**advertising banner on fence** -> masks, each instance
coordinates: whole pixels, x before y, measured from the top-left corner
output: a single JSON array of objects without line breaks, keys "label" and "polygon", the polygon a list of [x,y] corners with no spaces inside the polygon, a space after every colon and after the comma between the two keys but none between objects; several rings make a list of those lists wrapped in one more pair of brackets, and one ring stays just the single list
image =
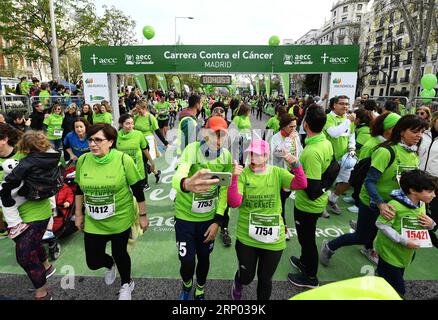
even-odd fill
[{"label": "advertising banner on fence", "polygon": [[84,85],[84,95],[85,103],[92,105],[100,102],[104,100],[110,101],[110,95],[108,81],[108,75],[105,73],[83,73]]},{"label": "advertising banner on fence", "polygon": [[88,46],[80,48],[83,72],[132,73],[166,73],[191,72],[214,73],[218,72],[253,73],[332,72],[357,72],[359,55],[359,45],[295,45],[273,46],[225,45],[178,45],[176,46],[114,46],[110,47]]},{"label": "advertising banner on fence", "polygon": [[344,73],[340,73],[334,72],[331,74],[330,85],[330,89],[329,96],[332,97],[342,95],[347,95],[350,99],[350,108],[351,108],[355,100],[356,89],[357,77],[357,72]]}]

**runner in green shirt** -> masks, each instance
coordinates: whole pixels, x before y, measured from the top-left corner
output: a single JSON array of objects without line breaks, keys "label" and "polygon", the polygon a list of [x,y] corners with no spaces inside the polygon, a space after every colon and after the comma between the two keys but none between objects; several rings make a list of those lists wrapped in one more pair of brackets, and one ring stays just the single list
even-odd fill
[{"label": "runner in green shirt", "polygon": [[142,180],[142,185],[145,191],[150,189],[148,182],[148,174],[145,170],[145,166],[143,160],[143,154],[150,163],[150,170],[156,175],[158,175],[154,161],[151,157],[148,150],[148,144],[142,132],[134,129],[134,121],[132,116],[128,114],[123,114],[119,119],[119,128],[116,146],[117,150],[121,151],[129,155],[133,159]]},{"label": "runner in green shirt", "polygon": [[277,108],[277,110],[276,115],[272,117],[267,121],[266,126],[266,130],[273,130],[273,134],[275,134],[279,132],[280,130],[280,123],[279,125],[280,118],[282,115],[287,113],[286,108],[283,106],[281,106]]},{"label": "runner in green shirt", "polygon": [[48,109],[50,105],[50,93],[48,90],[48,84],[46,83],[42,83],[41,86],[41,90],[39,94],[39,100],[42,105],[43,105],[45,110],[49,110]]},{"label": "runner in green shirt", "polygon": [[56,104],[52,107],[50,115],[46,115],[46,117],[43,122],[44,128],[47,134],[48,139],[53,146],[56,151],[62,149],[62,140],[63,132],[62,125],[64,117],[61,105],[60,104]]},{"label": "runner in green shirt", "polygon": [[163,93],[160,98],[160,102],[156,103],[154,107],[157,111],[158,117],[157,115],[158,124],[163,136],[166,137],[168,129],[169,123],[169,117],[170,103],[166,101],[166,97]]},{"label": "runner in green shirt", "polygon": [[251,140],[251,127],[250,112],[250,108],[248,104],[244,103],[239,107],[238,114],[233,118],[233,122],[237,128],[239,132],[239,164],[243,166],[245,163],[246,157],[244,152],[248,147]]},{"label": "runner in green shirt", "polygon": [[249,285],[255,277],[256,267],[258,276],[257,295],[257,300],[269,300],[272,289],[272,278],[276,270],[283,251],[286,247],[284,222],[281,216],[281,200],[280,189],[285,188],[296,190],[306,188],[307,181],[298,159],[287,152],[283,157],[293,168],[294,175],[285,169],[267,164],[270,152],[269,144],[262,140],[253,140],[246,151],[250,153],[250,165],[244,169],[235,161],[233,167],[233,174],[231,186],[228,190],[228,205],[233,208],[239,207],[238,212],[236,251],[239,266],[232,283],[232,300],[238,300],[242,298],[243,285]]},{"label": "runner in green shirt", "polygon": [[373,119],[373,113],[365,109],[359,109],[355,111],[356,116],[355,123],[355,133],[356,149],[356,153],[359,154],[362,147],[371,137],[370,130],[370,124]]},{"label": "runner in green shirt", "polygon": [[379,276],[384,278],[402,297],[405,293],[405,288],[403,276],[406,267],[410,265],[413,260],[416,249],[421,248],[429,248],[433,246],[429,235],[429,230],[433,230],[436,225],[433,219],[426,215],[425,204],[429,204],[435,197],[435,191],[438,187],[437,179],[425,172],[420,170],[405,171],[401,176],[400,181],[401,190],[394,190],[391,194],[392,199],[389,203],[394,209],[394,217],[389,220],[380,215],[376,223],[378,230],[375,242],[375,248],[379,255],[377,270]]},{"label": "runner in green shirt", "polygon": [[94,113],[93,114],[93,124],[101,123],[112,124],[112,115],[106,111],[106,107],[100,104],[95,104],[94,106],[93,104],[93,109]]},{"label": "runner in green shirt", "polygon": [[[119,292],[119,300],[130,300],[135,285],[131,277],[131,261],[127,249],[132,226],[138,218],[142,229],[146,230],[149,224],[145,209],[145,199],[141,182],[141,177],[131,157],[115,149],[117,137],[117,132],[111,125],[100,123],[88,128],[88,139],[90,152],[83,155],[78,159],[76,170],[76,181],[79,188],[76,194],[76,202],[75,223],[79,230],[84,230],[84,240],[87,266],[94,271],[103,267],[107,268],[105,275],[105,284],[110,285],[116,280],[116,265],[121,277],[121,288]],[[110,240],[112,245],[112,256],[105,253],[106,244]],[[85,220],[82,210],[85,205]],[[134,200],[134,196],[138,204],[138,211]]]},{"label": "runner in green shirt", "polygon": [[[231,172],[231,153],[223,147],[227,137],[227,125],[224,119],[220,117],[211,117],[207,123],[207,128],[202,132],[203,140],[199,142],[194,142],[186,146],[181,157],[175,174],[172,181],[172,186],[177,192],[175,202],[175,228],[178,254],[181,265],[180,272],[183,283],[179,298],[181,300],[190,300],[195,266],[197,271],[197,285],[193,296],[197,300],[204,300],[204,288],[207,278],[209,266],[209,256],[213,249],[215,236],[222,221],[227,202],[227,186],[217,186],[219,180],[208,178],[208,172]],[[194,261],[197,256],[197,263]]]}]

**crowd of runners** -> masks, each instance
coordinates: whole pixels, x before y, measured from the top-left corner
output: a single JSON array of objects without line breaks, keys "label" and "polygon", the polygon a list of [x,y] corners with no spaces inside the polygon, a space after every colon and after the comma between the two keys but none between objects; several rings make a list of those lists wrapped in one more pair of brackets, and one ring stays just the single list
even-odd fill
[{"label": "crowd of runners", "polygon": [[[225,247],[233,245],[229,225],[231,208],[236,208],[237,219],[235,248],[238,264],[230,289],[231,299],[238,300],[245,298],[244,288],[257,276],[257,299],[269,300],[272,290],[272,280],[291,234],[288,227],[294,224],[301,249],[301,255],[288,257],[293,268],[287,278],[292,285],[308,288],[319,287],[318,267],[337,268],[329,259],[342,247],[356,245],[369,260],[377,265],[377,271],[402,297],[405,293],[403,273],[413,260],[416,249],[437,247],[438,202],[435,197],[438,184],[438,114],[425,105],[411,111],[397,101],[388,101],[382,106],[365,96],[353,102],[346,96],[271,98],[260,96],[212,96],[192,94],[188,96],[157,91],[141,92],[122,88],[119,95],[120,119],[112,119],[112,106],[106,100],[94,105],[52,100],[39,93],[29,118],[19,111],[0,116],[0,146],[2,218],[0,222],[0,235],[14,240],[18,262],[35,286],[35,299],[53,299],[46,287],[46,280],[55,273],[54,259],[57,248],[57,222],[66,223],[67,216],[84,235],[84,251],[88,268],[92,270],[105,269],[104,280],[110,286],[120,274],[119,300],[130,300],[135,284],[131,276],[131,253],[137,237],[149,228],[146,193],[151,187],[147,179],[151,173],[159,184],[161,172],[154,161],[172,149],[178,161],[172,181],[175,223],[175,235],[182,283],[179,300],[207,299],[207,282],[211,256],[217,233]],[[347,209],[358,215],[350,224],[355,231],[317,246],[315,235],[318,219],[343,214],[338,203],[341,196],[353,206]],[[253,128],[251,116],[261,119],[265,112],[273,113],[262,130]],[[293,212],[288,212],[285,205],[293,192]],[[168,131],[174,127],[177,131],[176,141],[170,141]],[[51,264],[42,242],[49,242]],[[105,252],[107,242],[111,242],[111,256]],[[73,170],[62,168],[74,165]]]}]

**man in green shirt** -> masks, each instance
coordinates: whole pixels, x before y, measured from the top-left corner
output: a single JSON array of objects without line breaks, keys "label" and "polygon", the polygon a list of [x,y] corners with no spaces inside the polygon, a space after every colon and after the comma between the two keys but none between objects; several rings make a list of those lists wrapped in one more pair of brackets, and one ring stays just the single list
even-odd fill
[{"label": "man in green shirt", "polygon": [[327,121],[323,131],[327,138],[332,143],[335,159],[339,162],[341,169],[335,182],[336,186],[335,192],[332,192],[329,197],[329,204],[328,208],[335,214],[341,214],[341,210],[337,205],[337,201],[338,197],[347,191],[350,186],[348,182],[353,168],[347,165],[351,161],[345,161],[349,159],[343,157],[348,154],[349,157],[355,157],[355,152],[356,146],[354,124],[356,117],[355,113],[347,114],[350,105],[348,97],[343,95],[334,97],[334,104],[333,109],[327,116]]},{"label": "man in green shirt", "polygon": [[204,300],[204,290],[209,268],[209,256],[213,249],[215,236],[222,221],[227,204],[227,186],[218,186],[219,180],[208,177],[208,172],[232,172],[231,153],[223,147],[227,137],[227,123],[222,117],[211,117],[207,123],[206,130],[202,141],[189,144],[184,150],[171,184],[177,191],[175,202],[175,228],[178,254],[181,265],[180,272],[183,283],[179,298],[181,300],[190,300],[193,283],[193,278],[196,267],[197,285],[194,294],[194,300]]},{"label": "man in green shirt", "polygon": [[300,158],[307,180],[307,189],[296,191],[294,215],[298,239],[302,249],[300,258],[293,256],[290,259],[290,263],[301,273],[289,273],[288,278],[289,282],[300,287],[314,288],[320,286],[317,278],[318,262],[318,252],[316,244],[315,235],[317,220],[321,216],[328,202],[328,195],[322,183],[322,176],[330,165],[332,161],[334,152],[330,143],[322,132],[327,120],[326,114],[321,106],[313,105],[307,108],[306,115],[303,121],[303,125],[307,135],[305,142],[305,147],[301,154]]}]

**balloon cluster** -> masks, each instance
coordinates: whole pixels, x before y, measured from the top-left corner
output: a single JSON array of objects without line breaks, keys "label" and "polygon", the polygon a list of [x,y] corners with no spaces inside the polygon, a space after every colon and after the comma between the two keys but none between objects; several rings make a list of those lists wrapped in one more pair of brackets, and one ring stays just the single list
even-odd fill
[{"label": "balloon cluster", "polygon": [[437,82],[437,77],[433,74],[425,74],[422,78],[421,80],[421,84],[423,88],[423,89],[420,94],[421,97],[425,98],[421,100],[425,103],[431,102],[433,100],[431,99],[426,99],[435,97],[436,93],[436,92],[434,88],[436,86]]}]

